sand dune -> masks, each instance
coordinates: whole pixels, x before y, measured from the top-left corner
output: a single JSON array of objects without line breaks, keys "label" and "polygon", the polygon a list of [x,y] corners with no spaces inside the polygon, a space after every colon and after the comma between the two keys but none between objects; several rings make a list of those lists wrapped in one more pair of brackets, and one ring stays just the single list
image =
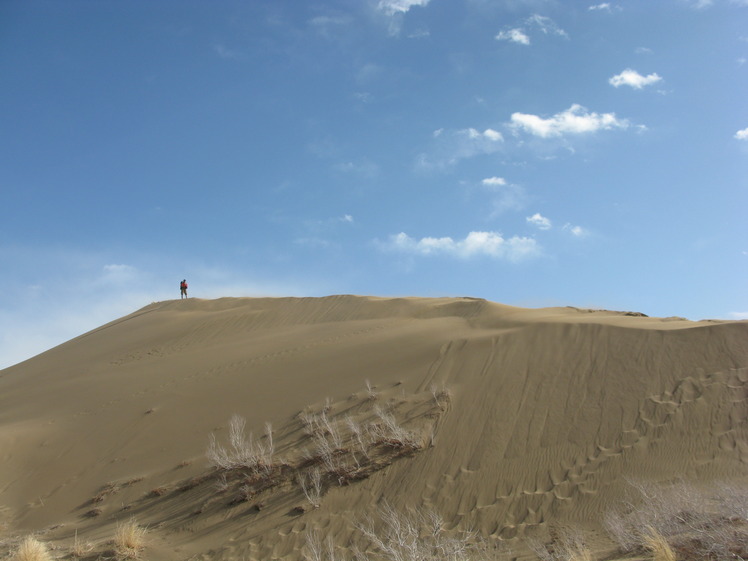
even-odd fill
[{"label": "sand dune", "polygon": [[[748,479],[748,322],[692,321],[572,308],[522,309],[471,298],[385,298],[335,296],[324,298],[224,299],[157,302],[0,373],[0,532],[5,554],[26,534],[35,533],[63,555],[76,539],[91,543],[90,559],[106,553],[117,522],[134,518],[148,529],[147,559],[300,559],[311,529],[332,537],[342,553],[369,546],[354,525],[380,506],[437,511],[451,533],[471,529],[507,557],[532,558],[524,539],[548,534],[551,528],[568,524],[584,531],[602,556],[615,549],[602,530],[602,514],[626,495],[627,479],[666,482],[681,478],[700,484],[728,480],[745,487]],[[250,482],[230,471],[216,472],[206,457],[209,435],[227,447],[229,418],[240,414],[259,445],[269,446],[264,423],[271,423],[274,445],[272,483]],[[342,440],[334,477],[316,453],[312,425],[323,414]],[[392,418],[414,441],[382,432],[359,450],[350,427],[382,426]],[[317,509],[306,498],[298,481],[316,465],[325,473]]]}]

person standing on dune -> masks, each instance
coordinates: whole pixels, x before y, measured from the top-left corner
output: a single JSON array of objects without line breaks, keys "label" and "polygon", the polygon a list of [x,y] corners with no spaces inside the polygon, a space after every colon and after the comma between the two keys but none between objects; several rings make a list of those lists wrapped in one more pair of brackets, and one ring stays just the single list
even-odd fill
[{"label": "person standing on dune", "polygon": [[180,284],[180,293],[181,297],[180,299],[188,298],[187,293],[188,285],[186,281],[187,280],[182,280]]}]

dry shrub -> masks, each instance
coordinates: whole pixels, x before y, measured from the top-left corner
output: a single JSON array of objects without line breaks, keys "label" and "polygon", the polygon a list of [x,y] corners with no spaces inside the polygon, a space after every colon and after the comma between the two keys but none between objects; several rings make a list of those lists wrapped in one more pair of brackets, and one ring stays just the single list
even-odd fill
[{"label": "dry shrub", "polygon": [[311,505],[315,508],[319,508],[323,492],[322,475],[318,468],[314,468],[306,473],[301,472],[298,476],[299,483],[306,498]]},{"label": "dry shrub", "polygon": [[[476,541],[476,534],[467,532],[459,536],[449,536],[445,530],[442,518],[434,512],[409,511],[406,515],[396,511],[386,503],[379,509],[380,529],[376,530],[373,521],[369,519],[357,525],[358,529],[367,537],[378,553],[377,558],[383,558],[392,561],[473,561],[483,556],[482,544]],[[356,561],[365,561],[369,558],[363,553],[357,552]]]},{"label": "dry shrub", "polygon": [[[748,559],[748,490],[742,485],[723,483],[709,489],[701,489],[683,482],[668,486],[639,482],[630,482],[637,497],[608,512],[605,518],[606,529],[623,551],[655,551],[652,547],[652,538],[659,536],[664,544],[682,561],[740,559]],[[659,558],[663,560],[671,558],[664,556]]]},{"label": "dry shrub", "polygon": [[147,529],[138,525],[134,519],[131,519],[124,523],[118,523],[114,539],[115,550],[118,556],[123,559],[137,559],[145,546],[145,536]]},{"label": "dry shrub", "polygon": [[27,536],[21,543],[18,549],[13,557],[13,561],[52,561],[52,558],[46,545],[32,536]]},{"label": "dry shrub", "polygon": [[209,444],[206,455],[212,464],[219,469],[226,470],[241,468],[247,468],[259,474],[267,475],[273,470],[273,462],[272,458],[274,451],[272,424],[266,423],[265,443],[255,441],[252,433],[247,437],[245,433],[246,420],[238,415],[233,415],[229,422],[229,447],[225,447],[218,442],[212,433],[209,437]]}]

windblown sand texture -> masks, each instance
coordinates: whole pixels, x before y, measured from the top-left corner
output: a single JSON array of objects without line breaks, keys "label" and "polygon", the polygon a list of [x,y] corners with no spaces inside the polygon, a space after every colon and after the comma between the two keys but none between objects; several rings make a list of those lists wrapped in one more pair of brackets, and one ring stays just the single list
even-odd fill
[{"label": "windblown sand texture", "polygon": [[[588,533],[601,555],[614,549],[602,530],[603,513],[626,495],[626,478],[659,482],[683,478],[698,484],[724,480],[748,484],[748,323],[647,318],[637,314],[569,308],[522,309],[471,298],[386,298],[335,296],[323,298],[231,298],[158,302],[0,373],[0,559],[30,533],[49,544],[55,557],[63,557],[77,542],[82,558],[98,559],[117,554],[110,541],[119,526],[133,519],[148,530],[143,558],[158,560],[235,560],[302,559],[310,531],[331,539],[342,556],[370,547],[355,526],[385,504],[404,513],[409,509],[439,512],[448,532],[475,530],[501,558],[533,558],[524,539],[548,534],[553,527],[572,526]],[[247,483],[245,475],[213,469],[206,456],[210,435],[227,447],[229,418],[240,414],[257,443],[268,446],[265,424],[270,422],[274,443],[272,484]],[[342,432],[341,473],[329,474],[313,451],[315,441],[305,420],[322,414]],[[347,427],[376,425],[379,413],[392,416],[417,442],[411,448],[381,438],[364,453]],[[306,498],[299,482],[316,465],[325,473],[317,508]]]}]

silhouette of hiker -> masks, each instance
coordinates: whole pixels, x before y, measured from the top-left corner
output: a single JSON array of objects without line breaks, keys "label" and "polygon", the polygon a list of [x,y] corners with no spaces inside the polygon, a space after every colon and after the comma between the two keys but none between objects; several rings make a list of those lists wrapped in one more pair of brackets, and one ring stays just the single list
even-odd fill
[{"label": "silhouette of hiker", "polygon": [[180,291],[181,299],[189,297],[187,295],[187,293],[188,285],[186,281],[187,280],[182,280],[180,284]]}]

